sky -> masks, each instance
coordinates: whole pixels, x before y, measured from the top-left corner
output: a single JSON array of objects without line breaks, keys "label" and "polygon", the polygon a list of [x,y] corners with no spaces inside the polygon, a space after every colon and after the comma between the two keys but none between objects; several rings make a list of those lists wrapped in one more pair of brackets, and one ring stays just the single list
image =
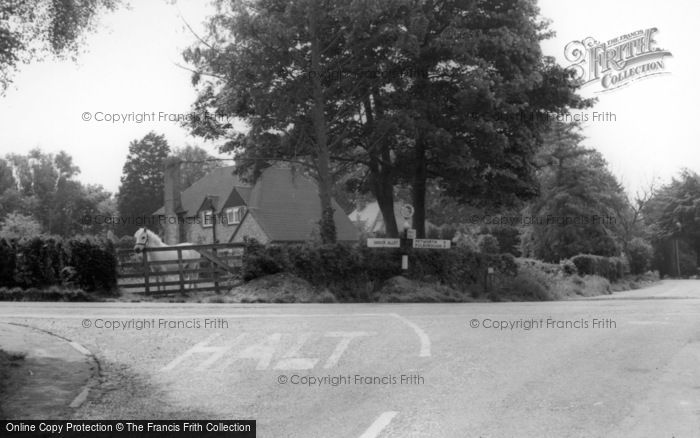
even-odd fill
[{"label": "sky", "polygon": [[[213,12],[208,3],[200,0],[144,0],[132,1],[130,7],[102,16],[98,30],[88,36],[78,60],[47,60],[23,66],[5,96],[0,96],[0,157],[10,152],[25,153],[36,146],[47,152],[67,151],[81,170],[80,181],[100,185],[113,192],[117,190],[129,143],[153,131],[164,134],[172,148],[188,144],[199,145],[218,157],[216,145],[191,136],[178,123],[163,121],[137,123],[105,120],[112,114],[144,113],[187,114],[196,96],[190,73],[175,64],[183,64],[181,52],[197,39],[184,24],[183,19],[199,34],[203,34],[203,21]],[[607,160],[613,172],[631,193],[647,186],[652,180],[667,181],[684,167],[700,172],[700,151],[696,137],[696,120],[700,91],[695,73],[700,71],[700,61],[693,32],[694,22],[700,15],[700,3],[695,0],[660,2],[653,0],[629,0],[607,1],[539,0],[541,15],[551,20],[556,36],[542,43],[543,52],[564,65],[571,64],[564,56],[564,48],[569,42],[591,37],[602,42],[641,29],[658,28],[655,38],[658,46],[671,52],[673,57],[664,59],[667,74],[651,77],[610,92],[597,94],[600,87],[592,86],[580,91],[584,97],[598,97],[596,105],[586,111],[589,121],[584,123],[585,145],[599,150]],[[594,112],[611,114],[608,121],[591,121]]]}]

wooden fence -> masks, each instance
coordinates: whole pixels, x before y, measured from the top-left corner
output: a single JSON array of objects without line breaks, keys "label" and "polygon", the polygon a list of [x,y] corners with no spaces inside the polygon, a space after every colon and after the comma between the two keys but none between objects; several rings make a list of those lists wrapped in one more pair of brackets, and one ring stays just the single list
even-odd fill
[{"label": "wooden fence", "polygon": [[[142,253],[137,253],[131,249],[122,249],[117,251],[119,263],[118,268],[118,287],[135,293],[154,294],[171,294],[179,292],[219,291],[240,279],[244,249],[244,244],[228,243],[184,246],[173,246],[157,248],[146,248]],[[178,257],[165,261],[149,260],[146,254],[166,251],[176,253]],[[183,251],[194,250],[199,254],[199,258],[191,259],[183,259]]]}]

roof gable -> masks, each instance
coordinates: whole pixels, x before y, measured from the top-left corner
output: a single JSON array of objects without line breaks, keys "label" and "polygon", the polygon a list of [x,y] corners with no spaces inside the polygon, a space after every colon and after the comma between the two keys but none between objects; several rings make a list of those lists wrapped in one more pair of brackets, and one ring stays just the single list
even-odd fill
[{"label": "roof gable", "polygon": [[[180,212],[188,216],[195,216],[198,212],[207,198],[209,197],[219,200],[214,204],[219,214],[225,207],[243,204],[230,204],[230,202],[235,202],[242,201],[245,205],[250,189],[240,179],[234,172],[236,166],[229,166],[216,168],[198,180],[182,192],[181,197],[181,203],[182,207]],[[164,208],[162,207],[153,214],[156,215],[164,215]],[[235,196],[232,192],[236,192]]]},{"label": "roof gable", "polygon": [[[309,240],[318,229],[318,223],[321,216],[321,211],[317,183],[293,168],[282,168],[272,167],[263,171],[251,192],[248,204],[248,209],[268,235],[271,241],[302,241]],[[333,200],[334,216],[338,241],[352,241],[357,240],[358,234],[357,230],[336,202]]]}]

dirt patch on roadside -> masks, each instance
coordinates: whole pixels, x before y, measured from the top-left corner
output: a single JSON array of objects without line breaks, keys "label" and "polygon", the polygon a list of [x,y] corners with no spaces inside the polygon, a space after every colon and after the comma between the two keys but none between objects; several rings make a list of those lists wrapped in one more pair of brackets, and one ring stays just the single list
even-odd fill
[{"label": "dirt patch on roadside", "polygon": [[386,281],[380,290],[374,294],[373,299],[378,302],[405,302],[409,303],[422,302],[470,302],[475,301],[468,294],[462,293],[444,285],[429,283],[408,279],[402,276],[396,276]]},{"label": "dirt patch on roadside", "polygon": [[237,303],[329,303],[336,302],[335,296],[327,290],[319,290],[306,281],[290,274],[284,272],[255,279],[249,282],[233,288],[226,294],[208,299],[207,302]]}]

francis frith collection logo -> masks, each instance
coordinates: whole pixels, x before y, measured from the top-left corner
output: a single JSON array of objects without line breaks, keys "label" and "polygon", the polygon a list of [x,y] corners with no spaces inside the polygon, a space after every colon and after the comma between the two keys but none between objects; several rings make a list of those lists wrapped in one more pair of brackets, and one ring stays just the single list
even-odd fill
[{"label": "francis frith collection logo", "polygon": [[664,58],[672,56],[671,52],[658,47],[655,38],[658,28],[649,28],[622,35],[604,42],[600,42],[591,37],[571,42],[565,47],[565,57],[572,64],[568,67],[583,86],[597,86],[599,93],[611,91],[620,88],[640,79],[656,75],[669,73],[666,69]]}]

